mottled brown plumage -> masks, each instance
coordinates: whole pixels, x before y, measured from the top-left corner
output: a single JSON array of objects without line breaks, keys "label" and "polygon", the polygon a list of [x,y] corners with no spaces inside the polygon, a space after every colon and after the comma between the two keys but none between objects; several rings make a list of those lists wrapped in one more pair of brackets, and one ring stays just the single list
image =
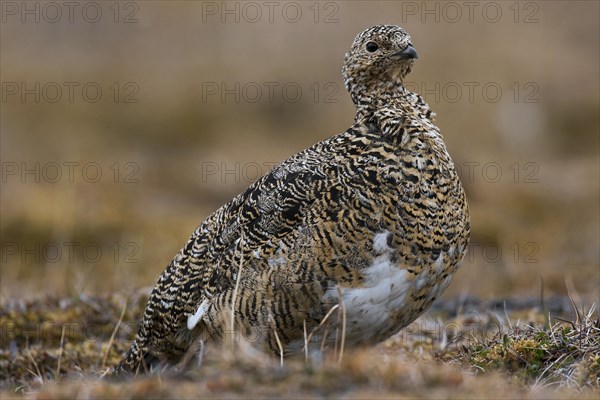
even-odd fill
[{"label": "mottled brown plumage", "polygon": [[[135,342],[115,371],[136,371],[142,363],[154,360],[177,361],[195,340],[226,340],[233,305],[236,332],[258,347],[279,353],[278,339],[286,353],[301,351],[304,345],[304,327],[309,333],[318,327],[329,310],[342,300],[346,317],[345,341],[347,345],[370,344],[386,339],[417,318],[445,289],[466,252],[470,226],[466,197],[439,130],[433,123],[433,114],[420,96],[404,89],[402,81],[413,65],[416,53],[406,32],[398,26],[380,25],[369,29],[358,35],[346,57],[343,71],[345,83],[357,108],[355,123],[346,132],[323,141],[291,157],[212,214],[196,229],[189,240],[161,275],[150,297]],[[331,317],[315,337],[338,324],[338,318]],[[236,281],[240,287],[235,295]]]}]

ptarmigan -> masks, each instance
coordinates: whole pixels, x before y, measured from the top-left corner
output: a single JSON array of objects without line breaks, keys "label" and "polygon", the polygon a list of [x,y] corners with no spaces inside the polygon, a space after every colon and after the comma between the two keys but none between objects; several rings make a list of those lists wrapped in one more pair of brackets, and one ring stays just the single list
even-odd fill
[{"label": "ptarmigan", "polygon": [[410,71],[417,56],[409,35],[399,26],[379,25],[359,33],[346,56],[343,71],[344,82],[357,109],[354,123],[346,132],[329,138],[289,158],[208,217],[193,233],[187,243],[163,272],[150,296],[135,341],[114,372],[134,371],[155,361],[176,362],[193,343],[202,340],[224,341],[231,332],[231,316],[235,314],[234,329],[238,336],[277,354],[304,351],[305,332],[316,332],[310,341],[322,340],[326,330],[342,326],[338,312],[323,321],[332,307],[345,312],[345,345],[372,344],[386,339],[416,319],[446,288],[462,260],[468,246],[470,226],[466,197],[439,130],[433,123],[433,113],[422,98],[403,87],[403,80]]}]

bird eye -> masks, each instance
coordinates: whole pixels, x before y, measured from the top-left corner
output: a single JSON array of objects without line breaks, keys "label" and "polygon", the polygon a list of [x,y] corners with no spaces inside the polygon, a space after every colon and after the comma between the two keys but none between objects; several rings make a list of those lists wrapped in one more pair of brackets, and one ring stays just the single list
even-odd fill
[{"label": "bird eye", "polygon": [[373,42],[368,42],[366,45],[366,50],[369,52],[375,52],[379,47],[377,43]]}]

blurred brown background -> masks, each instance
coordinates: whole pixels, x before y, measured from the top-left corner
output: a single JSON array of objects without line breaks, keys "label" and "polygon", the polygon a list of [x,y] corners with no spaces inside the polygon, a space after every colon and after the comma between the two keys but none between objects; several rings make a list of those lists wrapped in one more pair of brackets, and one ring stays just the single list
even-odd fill
[{"label": "blurred brown background", "polygon": [[599,2],[592,1],[504,2],[277,2],[172,2],[162,1],[45,3],[2,2],[1,47],[1,239],[2,245],[1,298],[125,291],[151,285],[195,227],[210,213],[269,170],[273,164],[322,139],[345,130],[352,123],[353,107],[340,79],[342,60],[356,33],[381,22],[401,25],[410,33],[420,57],[406,85],[424,95],[432,107],[468,193],[472,214],[472,250],[444,296],[473,295],[484,297],[538,295],[542,277],[546,293],[566,294],[566,287],[597,300],[599,287],[599,40]]}]

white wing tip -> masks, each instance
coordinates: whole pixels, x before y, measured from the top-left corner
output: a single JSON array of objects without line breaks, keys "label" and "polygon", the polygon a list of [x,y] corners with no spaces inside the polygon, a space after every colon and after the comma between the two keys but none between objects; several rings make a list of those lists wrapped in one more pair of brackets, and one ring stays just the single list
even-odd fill
[{"label": "white wing tip", "polygon": [[200,305],[194,315],[189,315],[187,321],[187,326],[188,330],[193,330],[198,323],[202,318],[206,311],[208,300],[205,299]]}]

